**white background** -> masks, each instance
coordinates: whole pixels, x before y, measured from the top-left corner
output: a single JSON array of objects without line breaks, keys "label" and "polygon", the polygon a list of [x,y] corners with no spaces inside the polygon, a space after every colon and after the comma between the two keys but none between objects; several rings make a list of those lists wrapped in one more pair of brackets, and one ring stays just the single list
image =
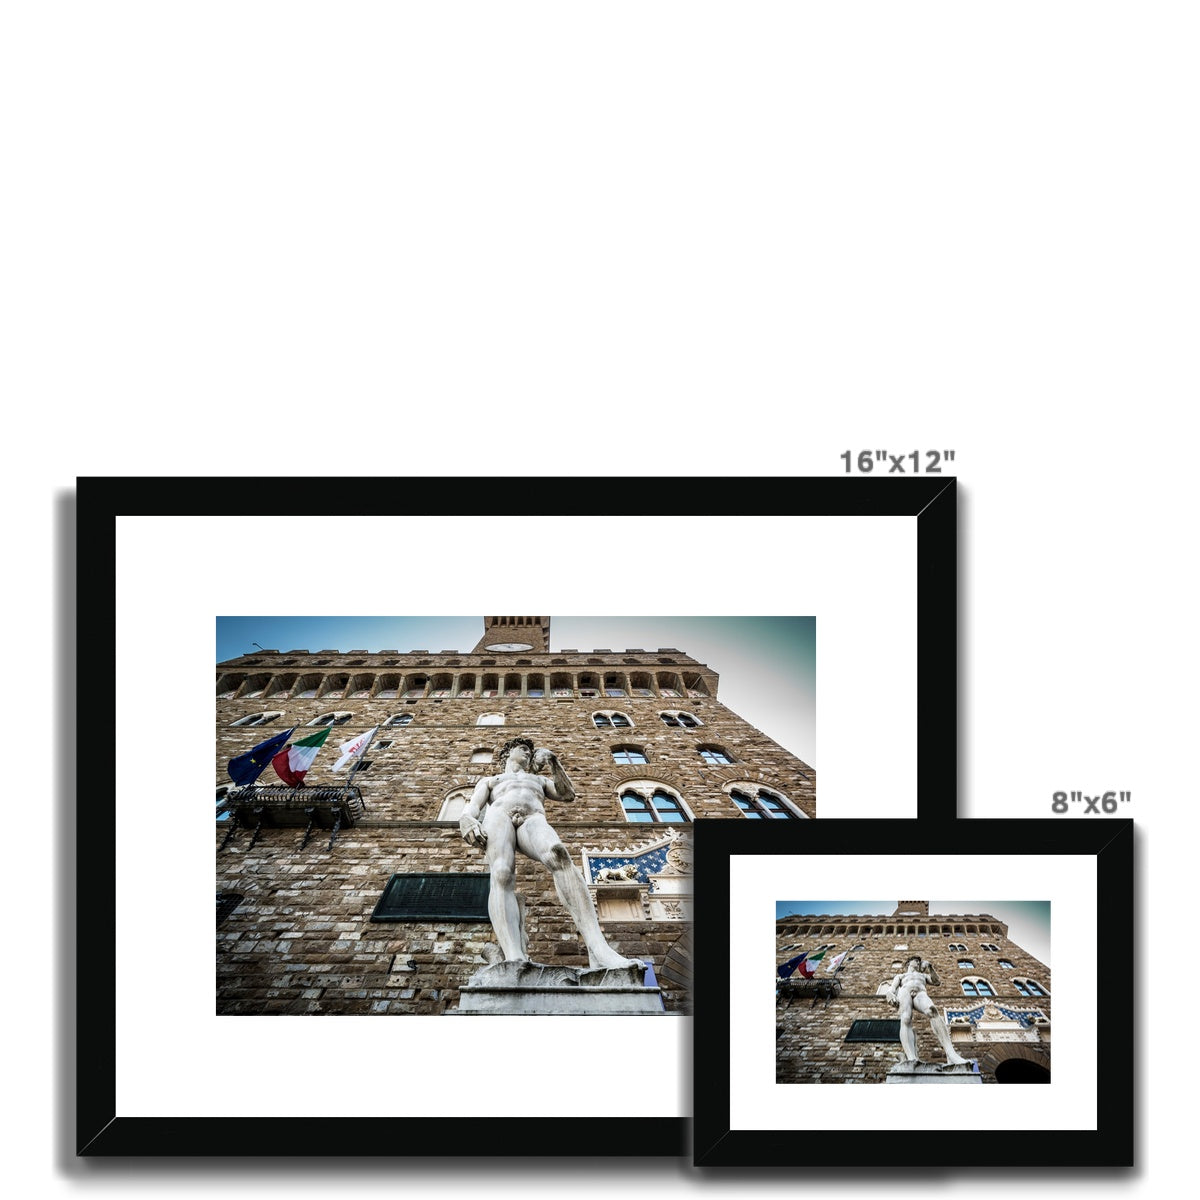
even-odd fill
[{"label": "white background", "polygon": [[[614,545],[612,571],[597,572],[597,612],[624,587],[629,565],[683,597],[729,574],[754,591],[773,585],[735,541],[696,546],[695,571],[664,582],[653,579],[658,531],[677,513],[728,512],[762,474],[840,474],[839,453],[953,448],[960,482],[961,813],[1097,820],[1050,815],[1054,789],[1131,789],[1138,827],[1138,1169],[1135,1172],[1019,1173],[1023,1193],[1156,1193],[1184,1168],[1192,1124],[1166,1091],[1181,1081],[1171,1038],[1195,966],[1173,959],[1193,863],[1197,277],[1195,7],[1182,3],[66,3],[6,6],[0,39],[4,483],[12,618],[4,702],[13,754],[9,834],[9,1176],[27,1194],[394,1195],[397,1189],[588,1196],[794,1191],[795,1172],[701,1180],[677,1163],[79,1165],[71,1157],[70,1002],[58,991],[68,956],[69,744],[46,763],[42,746],[56,728],[71,727],[61,682],[73,676],[63,608],[63,499],[77,474],[408,473],[488,476],[489,512],[512,476],[621,473],[655,516],[635,550]],[[403,554],[403,544],[330,547],[292,578]],[[1009,1172],[937,1180],[944,1191],[1009,1194]],[[874,1195],[882,1181],[831,1169],[821,1182],[842,1195]],[[1129,1012],[1129,973],[1108,975],[1107,1014]],[[169,648],[146,647],[148,677],[169,694]],[[692,473],[739,476],[713,490],[671,481]],[[269,1085],[249,1062],[230,1062],[243,1088]],[[246,567],[243,578],[280,585],[279,565]],[[893,1186],[899,1193],[928,1190],[924,1171]],[[438,485],[406,489],[436,511]],[[501,553],[486,541],[471,566]]]}]

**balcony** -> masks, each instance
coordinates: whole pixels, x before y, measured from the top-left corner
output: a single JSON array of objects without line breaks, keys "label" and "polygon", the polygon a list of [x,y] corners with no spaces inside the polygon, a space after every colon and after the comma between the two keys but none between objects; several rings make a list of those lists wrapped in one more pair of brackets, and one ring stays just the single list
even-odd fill
[{"label": "balcony", "polygon": [[824,1006],[828,1007],[829,1002],[840,995],[842,991],[842,982],[836,978],[825,979],[777,980],[776,987],[777,1005],[782,1004],[789,1008],[796,1000],[811,999],[810,1007],[815,1007],[819,1001],[824,1001]]},{"label": "balcony", "polygon": [[228,796],[223,809],[230,814],[228,831],[219,849],[225,849],[240,828],[253,830],[247,850],[253,847],[263,828],[304,828],[300,849],[306,845],[315,829],[329,830],[331,835],[327,849],[331,850],[342,827],[353,827],[365,814],[365,803],[358,787],[297,787],[252,785]]}]

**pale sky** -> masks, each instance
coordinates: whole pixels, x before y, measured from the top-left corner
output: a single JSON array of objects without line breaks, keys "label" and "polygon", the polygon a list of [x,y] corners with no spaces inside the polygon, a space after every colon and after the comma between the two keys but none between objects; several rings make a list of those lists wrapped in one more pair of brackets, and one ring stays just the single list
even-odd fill
[{"label": "pale sky", "polygon": [[[674,648],[719,672],[718,700],[816,770],[816,623],[814,617],[551,617],[551,648],[552,652]],[[483,633],[483,615],[468,617],[381,617],[221,616],[216,619],[216,662],[263,650],[456,651],[470,651]]]}]

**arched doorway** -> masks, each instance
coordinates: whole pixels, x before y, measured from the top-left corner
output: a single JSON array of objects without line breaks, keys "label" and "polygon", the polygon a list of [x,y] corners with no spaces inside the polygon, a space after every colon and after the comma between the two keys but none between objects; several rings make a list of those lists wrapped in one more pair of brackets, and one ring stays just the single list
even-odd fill
[{"label": "arched doorway", "polygon": [[1024,1058],[1014,1058],[998,1063],[995,1069],[995,1077],[998,1084],[1009,1084],[1050,1083],[1051,1078],[1049,1069],[1040,1063]]}]

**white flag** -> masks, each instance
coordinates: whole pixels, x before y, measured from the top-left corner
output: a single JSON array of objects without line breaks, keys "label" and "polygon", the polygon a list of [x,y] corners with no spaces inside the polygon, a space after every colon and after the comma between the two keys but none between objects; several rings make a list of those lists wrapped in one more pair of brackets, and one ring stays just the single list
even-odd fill
[{"label": "white flag", "polygon": [[352,739],[342,743],[338,747],[340,756],[331,769],[336,772],[340,770],[350,762],[350,760],[360,755],[366,747],[377,730],[378,725]]},{"label": "white flag", "polygon": [[830,960],[827,967],[827,972],[833,973],[841,963],[845,959],[847,952],[843,952]]}]

